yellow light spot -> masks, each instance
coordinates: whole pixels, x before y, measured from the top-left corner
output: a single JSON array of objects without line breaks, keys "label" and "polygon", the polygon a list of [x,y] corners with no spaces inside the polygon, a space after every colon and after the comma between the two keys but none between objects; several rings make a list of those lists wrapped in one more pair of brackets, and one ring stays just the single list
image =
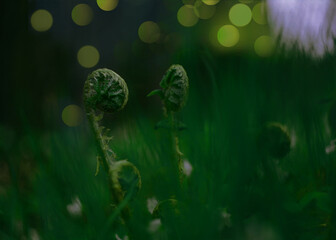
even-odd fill
[{"label": "yellow light spot", "polygon": [[71,16],[72,16],[72,20],[78,25],[81,26],[85,26],[89,24],[92,20],[93,16],[93,12],[91,8],[88,4],[78,4],[73,8]]},{"label": "yellow light spot", "polygon": [[221,0],[202,0],[203,2],[204,3],[208,5],[215,5]]},{"label": "yellow light spot", "polygon": [[196,0],[182,0],[183,4],[188,5],[193,5],[194,4]]},{"label": "yellow light spot", "polygon": [[267,22],[265,14],[265,7],[263,3],[258,3],[253,7],[252,12],[253,20],[257,23],[262,25],[267,23]]},{"label": "yellow light spot", "polygon": [[254,47],[256,54],[262,57],[268,57],[272,55],[274,50],[274,43],[273,39],[269,36],[264,35],[256,39],[254,46]]},{"label": "yellow light spot", "polygon": [[89,45],[85,45],[87,46],[84,46],[78,51],[77,58],[80,65],[86,68],[90,68],[95,66],[99,61],[100,56],[98,50],[94,47]]},{"label": "yellow light spot", "polygon": [[198,21],[198,17],[196,16],[194,11],[194,7],[190,5],[184,5],[178,10],[177,17],[179,23],[183,26],[187,27],[191,27],[195,25]]},{"label": "yellow light spot", "polygon": [[53,23],[53,18],[51,14],[47,10],[41,9],[34,12],[31,17],[31,24],[33,28],[37,31],[42,32],[46,31],[50,29]]},{"label": "yellow light spot", "polygon": [[63,109],[62,114],[62,119],[65,124],[70,127],[74,127],[79,125],[82,122],[83,118],[83,112],[81,108],[79,106],[75,105],[69,105]]},{"label": "yellow light spot", "polygon": [[239,0],[239,2],[246,3],[252,3],[254,1],[252,0]]},{"label": "yellow light spot", "polygon": [[198,0],[195,2],[194,9],[196,16],[200,18],[201,19],[209,19],[215,14],[216,8],[215,6],[208,5],[204,4],[201,0]]},{"label": "yellow light spot", "polygon": [[236,4],[230,9],[229,14],[229,18],[231,22],[235,25],[239,27],[245,26],[250,23],[250,22],[252,18],[252,14],[251,10],[247,5],[239,3],[240,4]]},{"label": "yellow light spot", "polygon": [[158,25],[154,22],[150,21],[145,21],[147,22],[142,23],[139,28],[138,31],[139,38],[144,42],[147,43],[153,43],[159,40],[160,36],[160,29]]},{"label": "yellow light spot", "polygon": [[218,30],[217,35],[218,42],[223,46],[227,47],[231,47],[237,44],[239,40],[239,32],[237,28],[231,25],[224,25]]},{"label": "yellow light spot", "polygon": [[99,7],[100,8],[105,11],[110,11],[114,10],[117,6],[118,4],[118,0],[97,0],[97,4]]}]

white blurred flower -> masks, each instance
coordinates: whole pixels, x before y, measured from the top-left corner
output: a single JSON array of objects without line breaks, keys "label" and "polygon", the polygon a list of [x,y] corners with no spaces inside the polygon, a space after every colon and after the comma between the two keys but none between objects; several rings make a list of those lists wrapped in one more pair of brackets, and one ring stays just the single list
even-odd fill
[{"label": "white blurred flower", "polygon": [[277,232],[275,228],[271,225],[267,223],[261,222],[254,218],[255,219],[250,220],[245,229],[246,238],[244,239],[251,240],[280,240],[282,239]]},{"label": "white blurred flower", "polygon": [[336,3],[334,0],[266,0],[267,2],[269,22],[272,30],[277,37],[280,37],[280,42],[288,49],[295,47],[306,53],[310,54],[315,57],[321,57],[327,53],[332,53],[334,50],[334,40],[336,36],[336,15],[335,17]]},{"label": "white blurred flower", "polygon": [[326,146],[325,150],[326,154],[329,154],[335,151],[336,150],[336,146],[335,142],[336,144],[336,139],[335,139],[333,140],[332,140],[328,146]]},{"label": "white blurred flower", "polygon": [[128,240],[129,239],[128,236],[124,236],[123,238],[121,238],[117,235],[119,234],[115,234],[115,236],[116,240]]},{"label": "white blurred flower", "polygon": [[147,201],[147,207],[148,211],[152,214],[154,210],[155,207],[157,206],[158,202],[156,198],[154,197],[150,198],[148,198]]},{"label": "white blurred flower", "polygon": [[226,227],[230,227],[232,226],[231,219],[231,214],[227,212],[227,209],[224,209],[221,213],[221,218],[222,216],[224,226]]},{"label": "white blurred flower", "polygon": [[32,229],[30,229],[29,232],[29,239],[32,240],[40,240],[40,237],[37,231],[38,230]]},{"label": "white blurred flower", "polygon": [[78,197],[76,196],[72,201],[71,203],[66,206],[67,210],[69,213],[71,215],[75,217],[77,216],[81,216],[82,214],[82,205]]},{"label": "white blurred flower", "polygon": [[193,168],[191,164],[188,160],[184,160],[183,163],[183,170],[185,175],[189,177],[191,175]]},{"label": "white blurred flower", "polygon": [[161,221],[158,217],[158,219],[155,219],[150,222],[148,228],[148,232],[153,233],[157,232],[159,229],[161,225]]}]

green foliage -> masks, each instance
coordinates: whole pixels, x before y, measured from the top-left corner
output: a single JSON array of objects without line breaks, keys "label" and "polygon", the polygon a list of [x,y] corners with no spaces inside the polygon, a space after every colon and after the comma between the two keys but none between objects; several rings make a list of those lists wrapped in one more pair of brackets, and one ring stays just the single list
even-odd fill
[{"label": "green foliage", "polygon": [[[192,80],[187,106],[174,117],[183,119],[188,128],[182,132],[170,127],[171,119],[166,117],[157,131],[153,129],[155,120],[137,111],[138,106],[129,106],[112,121],[105,115],[103,120],[99,108],[87,115],[94,118],[92,126],[95,131],[89,131],[86,124],[73,128],[66,127],[42,132],[28,124],[22,134],[14,134],[13,147],[4,140],[2,150],[7,149],[10,159],[1,166],[1,171],[8,171],[10,180],[1,179],[3,184],[0,189],[0,239],[10,239],[31,238],[30,233],[34,228],[42,239],[115,239],[115,233],[121,238],[128,234],[131,239],[240,239],[333,240],[335,235],[336,183],[336,153],[325,149],[334,139],[330,103],[320,103],[336,89],[334,65],[336,60],[330,59],[320,63],[313,63],[304,59],[253,59],[239,58],[228,61],[205,57],[204,62],[197,61],[194,54],[179,58]],[[102,160],[107,149],[115,150],[107,154],[107,159],[119,163],[116,153],[134,164],[141,173],[141,189],[135,198],[128,190],[120,202],[111,204],[111,193],[108,185],[111,178],[107,172],[102,171],[94,177],[94,171],[98,145],[98,156]],[[193,168],[191,175],[180,185],[178,173],[171,163],[176,156],[174,137],[178,133],[180,147]],[[124,189],[139,183],[132,164],[126,174],[119,175],[124,181],[112,181]],[[81,213],[76,216],[69,212],[67,207],[77,195],[81,203]],[[152,215],[146,208],[148,200],[154,198],[159,202]],[[158,228],[148,230],[155,217],[162,219]],[[126,208],[131,210],[126,224],[121,218]],[[117,141],[110,141],[110,129]],[[157,115],[161,109],[151,109]]]}]

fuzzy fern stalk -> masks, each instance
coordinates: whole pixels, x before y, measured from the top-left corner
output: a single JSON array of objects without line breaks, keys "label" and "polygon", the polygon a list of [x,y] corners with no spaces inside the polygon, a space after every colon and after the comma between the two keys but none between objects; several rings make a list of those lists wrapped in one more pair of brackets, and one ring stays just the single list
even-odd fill
[{"label": "fuzzy fern stalk", "polygon": [[[84,102],[86,110],[86,114],[95,136],[98,151],[97,162],[97,174],[99,170],[99,165],[103,165],[104,168],[109,176],[112,195],[115,205],[119,205],[126,197],[131,198],[141,189],[141,178],[138,169],[131,163],[126,160],[117,161],[117,157],[115,153],[108,144],[112,137],[107,135],[109,130],[99,124],[105,113],[116,113],[124,108],[128,100],[128,94],[129,94],[126,82],[117,74],[111,70],[107,69],[99,69],[92,72],[88,77],[84,86]],[[129,215],[129,210],[126,206],[122,212],[122,217],[125,223]]]},{"label": "fuzzy fern stalk", "polygon": [[172,131],[172,138],[174,149],[177,159],[177,164],[179,171],[180,180],[182,181],[184,175],[182,158],[184,154],[180,151],[179,144],[178,131],[186,127],[180,122],[176,118],[176,113],[178,112],[185,106],[188,94],[189,86],[189,80],[186,72],[181,65],[172,65],[163,77],[160,83],[161,89],[154,90],[146,96],[158,95],[161,99],[163,103],[163,112],[166,119],[158,123],[156,127],[165,127],[169,126]]}]

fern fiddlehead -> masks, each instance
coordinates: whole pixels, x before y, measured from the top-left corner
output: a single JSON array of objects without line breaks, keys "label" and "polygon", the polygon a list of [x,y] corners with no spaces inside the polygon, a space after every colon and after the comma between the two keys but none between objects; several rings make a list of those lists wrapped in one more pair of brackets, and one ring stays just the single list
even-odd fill
[{"label": "fern fiddlehead", "polygon": [[[184,175],[182,158],[183,154],[180,150],[179,144],[178,131],[184,128],[183,124],[180,123],[176,118],[175,113],[180,111],[185,105],[187,100],[189,88],[189,80],[186,72],[184,68],[180,65],[174,63],[167,71],[163,77],[160,83],[161,89],[154,90],[146,96],[159,95],[163,103],[163,110],[165,118],[168,119],[168,122],[172,131],[172,138],[173,146],[175,153],[177,157],[177,166],[179,171],[180,181],[182,181]],[[163,120],[158,125],[165,125]]]},{"label": "fern fiddlehead", "polygon": [[[117,74],[111,70],[107,69],[99,69],[92,72],[88,77],[84,85],[84,102],[86,110],[86,114],[95,136],[98,153],[98,163],[103,165],[109,176],[112,195],[114,202],[118,205],[129,193],[133,194],[138,192],[141,187],[141,178],[138,169],[131,163],[126,160],[117,161],[117,157],[116,155],[109,145],[109,141],[113,138],[107,135],[109,130],[99,124],[105,113],[116,113],[124,108],[128,100],[128,94],[129,94],[126,82]],[[128,210],[126,207],[123,212],[124,222],[128,216]]]}]

